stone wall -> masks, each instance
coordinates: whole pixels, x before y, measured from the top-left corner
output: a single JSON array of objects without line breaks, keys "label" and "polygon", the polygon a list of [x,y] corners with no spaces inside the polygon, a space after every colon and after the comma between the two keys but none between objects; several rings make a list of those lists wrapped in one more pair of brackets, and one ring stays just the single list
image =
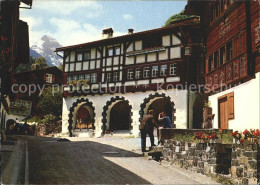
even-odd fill
[{"label": "stone wall", "polygon": [[243,145],[211,143],[196,143],[184,142],[176,141],[171,139],[169,140],[165,140],[163,147],[163,160],[166,161],[172,165],[175,165],[197,173],[201,173],[211,177],[217,181],[223,184],[229,183],[230,184],[257,184],[257,172],[259,178],[259,168],[257,164],[259,163],[259,155],[260,147],[256,145]]}]

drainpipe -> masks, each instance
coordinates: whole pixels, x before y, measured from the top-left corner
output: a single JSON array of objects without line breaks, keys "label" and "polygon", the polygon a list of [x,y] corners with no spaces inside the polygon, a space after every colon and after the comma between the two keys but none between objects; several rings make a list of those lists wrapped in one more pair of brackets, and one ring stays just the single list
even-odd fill
[{"label": "drainpipe", "polygon": [[189,116],[190,112],[189,107],[190,94],[189,85],[189,59],[188,61],[189,57],[187,56],[186,56],[187,70],[186,68],[187,76],[186,74],[187,80],[187,92],[188,90],[187,95],[187,129],[189,129]]}]

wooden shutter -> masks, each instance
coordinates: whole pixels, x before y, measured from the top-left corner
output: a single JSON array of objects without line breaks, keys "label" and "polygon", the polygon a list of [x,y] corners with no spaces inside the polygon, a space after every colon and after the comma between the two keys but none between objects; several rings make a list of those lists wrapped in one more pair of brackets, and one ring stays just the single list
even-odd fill
[{"label": "wooden shutter", "polygon": [[230,92],[232,93],[227,94],[228,106],[228,119],[234,119],[234,92]]},{"label": "wooden shutter", "polygon": [[52,83],[55,83],[55,75],[52,75]]},{"label": "wooden shutter", "polygon": [[44,74],[44,80],[46,83],[47,76],[48,75]]}]

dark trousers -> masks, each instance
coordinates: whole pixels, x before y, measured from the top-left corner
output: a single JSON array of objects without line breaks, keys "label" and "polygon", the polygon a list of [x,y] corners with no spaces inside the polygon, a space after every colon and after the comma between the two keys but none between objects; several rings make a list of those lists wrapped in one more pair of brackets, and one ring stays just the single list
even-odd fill
[{"label": "dark trousers", "polygon": [[140,130],[141,132],[141,146],[142,152],[145,152],[146,148],[146,138],[147,134],[148,134],[150,138],[151,146],[154,146],[154,138],[153,131]]}]

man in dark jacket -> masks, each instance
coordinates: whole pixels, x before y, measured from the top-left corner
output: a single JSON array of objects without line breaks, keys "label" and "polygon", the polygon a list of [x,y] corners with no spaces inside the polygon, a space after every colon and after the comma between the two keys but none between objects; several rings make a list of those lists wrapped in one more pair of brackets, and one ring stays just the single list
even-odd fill
[{"label": "man in dark jacket", "polygon": [[148,134],[150,138],[151,146],[155,146],[154,143],[154,134],[153,136],[154,127],[158,128],[158,126],[153,114],[153,110],[150,110],[148,115],[144,116],[139,128],[141,133],[141,146],[142,152],[146,152],[146,135]]}]

